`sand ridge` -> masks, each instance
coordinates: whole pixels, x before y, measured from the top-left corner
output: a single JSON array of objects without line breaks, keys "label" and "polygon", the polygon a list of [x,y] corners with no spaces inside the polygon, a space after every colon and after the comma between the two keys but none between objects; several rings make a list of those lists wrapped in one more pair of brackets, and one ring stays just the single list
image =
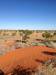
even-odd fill
[{"label": "sand ridge", "polygon": [[56,56],[55,55],[47,54],[43,53],[46,52],[51,52],[52,54],[52,52],[56,53],[56,49],[50,48],[43,46],[32,46],[30,47],[25,48],[17,49],[6,54],[2,56],[0,56],[0,69],[1,69],[6,73],[11,71],[19,65],[23,67],[24,68],[31,68],[31,69],[35,68],[40,65],[43,64],[41,63],[52,58],[56,58]]}]

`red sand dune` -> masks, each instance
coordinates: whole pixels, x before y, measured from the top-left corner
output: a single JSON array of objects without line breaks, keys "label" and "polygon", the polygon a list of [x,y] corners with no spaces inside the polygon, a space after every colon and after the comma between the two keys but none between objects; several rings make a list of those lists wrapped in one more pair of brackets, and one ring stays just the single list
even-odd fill
[{"label": "red sand dune", "polygon": [[46,54],[48,53],[45,54],[42,52],[46,51],[50,52],[54,52],[54,55],[56,53],[56,49],[49,48],[44,46],[34,46],[25,48],[17,49],[14,51],[12,51],[2,56],[0,56],[0,69],[4,71],[5,73],[9,73],[10,72],[19,65],[23,67],[24,68],[31,68],[31,69],[35,68],[40,65],[41,65],[41,62],[44,61],[49,60],[51,58],[56,58],[56,56],[52,55],[54,56],[50,55]]}]

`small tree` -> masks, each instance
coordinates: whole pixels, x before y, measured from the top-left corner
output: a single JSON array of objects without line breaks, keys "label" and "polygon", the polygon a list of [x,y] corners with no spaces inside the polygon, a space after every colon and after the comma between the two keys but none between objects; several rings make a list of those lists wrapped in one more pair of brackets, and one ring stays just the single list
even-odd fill
[{"label": "small tree", "polygon": [[33,31],[31,30],[26,30],[25,29],[24,34],[23,40],[24,40],[28,39],[30,34],[32,34]]},{"label": "small tree", "polygon": [[19,31],[21,36],[22,36],[22,40],[24,40],[28,39],[30,34],[32,34],[33,31],[31,30],[21,30]]},{"label": "small tree", "polygon": [[54,35],[56,35],[56,31],[55,30]]},{"label": "small tree", "polygon": [[46,32],[41,35],[46,38],[46,39],[52,36],[51,35],[49,32]]}]

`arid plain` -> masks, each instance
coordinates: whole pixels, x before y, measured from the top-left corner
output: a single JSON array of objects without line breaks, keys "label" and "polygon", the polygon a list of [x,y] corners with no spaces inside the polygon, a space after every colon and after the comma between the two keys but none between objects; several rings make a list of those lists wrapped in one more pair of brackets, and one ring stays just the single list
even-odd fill
[{"label": "arid plain", "polygon": [[[44,31],[40,30],[42,31],[38,30],[0,30],[0,75],[43,75],[41,74],[46,75],[53,75],[54,72],[54,75],[56,75],[56,31]],[[50,71],[49,73],[50,68],[53,72]],[[51,65],[51,69],[50,67]],[[44,70],[43,68],[44,66]]]}]

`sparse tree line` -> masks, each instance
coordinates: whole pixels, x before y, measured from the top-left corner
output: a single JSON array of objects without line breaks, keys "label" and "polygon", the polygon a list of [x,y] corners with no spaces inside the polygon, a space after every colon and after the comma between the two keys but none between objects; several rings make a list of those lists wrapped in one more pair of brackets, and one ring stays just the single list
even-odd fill
[{"label": "sparse tree line", "polygon": [[50,38],[52,38],[50,37],[56,36],[56,31],[53,31],[53,33],[50,31],[43,31],[45,33],[40,32],[42,31],[35,30],[0,30],[0,36],[16,36],[20,35],[22,38],[22,40],[26,40],[29,39],[29,34],[30,36],[33,32],[40,33],[38,32],[42,33],[42,37],[47,38],[45,39]]}]

